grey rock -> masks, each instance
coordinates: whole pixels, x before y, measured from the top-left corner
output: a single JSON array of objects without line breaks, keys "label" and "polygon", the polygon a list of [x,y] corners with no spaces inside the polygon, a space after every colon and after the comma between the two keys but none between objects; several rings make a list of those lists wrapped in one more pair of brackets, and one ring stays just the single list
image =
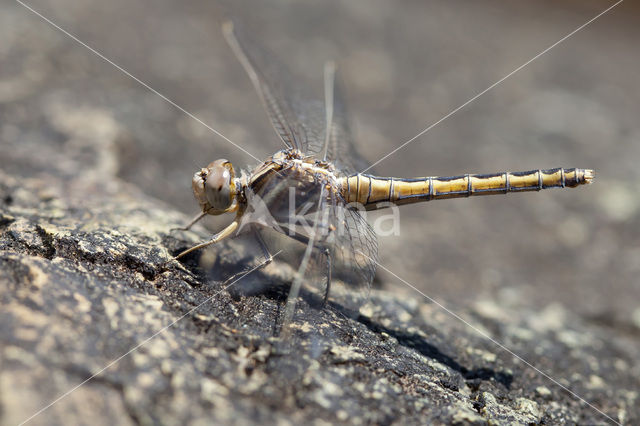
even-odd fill
[{"label": "grey rock", "polygon": [[[496,339],[531,363],[615,419],[630,421],[637,416],[638,371],[630,368],[636,360],[638,342],[634,335],[615,333],[574,316],[557,303],[538,313],[521,306],[500,306],[490,300],[479,300],[470,308],[454,307],[474,330],[433,304],[376,290],[358,318],[349,319],[332,307],[321,309],[302,300],[298,303],[292,337],[286,341],[277,336],[287,287],[249,296],[236,295],[199,269],[196,255],[179,264],[171,255],[207,237],[206,232],[171,233],[188,218],[119,179],[105,165],[117,163],[107,140],[73,142],[73,135],[108,121],[107,115],[94,111],[67,133],[60,147],[47,151],[48,168],[25,162],[33,146],[16,144],[10,152],[34,173],[0,171],[1,200],[0,269],[2,367],[0,373],[3,424],[19,423],[58,398],[63,397],[31,421],[35,424],[70,424],[92,418],[103,423],[178,424],[214,421],[228,424],[326,422],[345,423],[527,424],[538,423],[603,423],[606,419],[475,331]],[[218,253],[215,268],[226,270],[233,259],[232,247]],[[75,112],[68,110],[49,124],[61,127],[55,120],[69,120]],[[268,283],[273,268],[255,273]],[[50,148],[43,139],[42,152]]]},{"label": "grey rock", "polygon": [[[575,424],[640,423],[639,326],[577,313],[561,301],[539,307],[520,297],[489,298],[487,294],[445,305],[457,318],[433,303],[409,293],[390,292],[389,275],[380,274],[368,303],[357,318],[348,318],[331,306],[321,309],[300,299],[290,340],[278,337],[289,273],[272,265],[250,276],[268,290],[249,295],[225,288],[232,271],[247,266],[233,242],[209,252],[211,269],[203,269],[195,254],[181,263],[172,259],[177,252],[209,237],[204,227],[191,232],[170,232],[188,221],[187,215],[167,200],[180,200],[188,190],[189,163],[181,156],[183,148],[166,142],[193,131],[179,119],[175,127],[166,120],[154,127],[136,115],[134,105],[145,104],[160,117],[168,114],[155,95],[134,91],[111,74],[102,81],[91,74],[105,65],[94,63],[63,38],[48,36],[23,19],[24,10],[3,5],[1,32],[30,35],[10,38],[2,57],[1,81],[0,107],[0,423],[7,424],[107,424]],[[177,175],[186,176],[185,185],[172,183]],[[379,55],[378,60],[389,68],[393,62]],[[220,91],[232,102],[238,93]],[[166,15],[175,6],[162,3]],[[445,273],[439,285],[448,286]],[[477,283],[462,280],[470,289]]]}]

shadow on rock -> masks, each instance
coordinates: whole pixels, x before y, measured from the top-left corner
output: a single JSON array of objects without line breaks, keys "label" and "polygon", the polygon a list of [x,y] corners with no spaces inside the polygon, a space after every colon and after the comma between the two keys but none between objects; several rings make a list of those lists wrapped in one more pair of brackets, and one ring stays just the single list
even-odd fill
[{"label": "shadow on rock", "polygon": [[509,391],[514,378],[511,374],[494,370],[486,367],[474,368],[468,368],[462,365],[453,358],[443,352],[436,346],[428,342],[421,336],[417,334],[404,332],[386,327],[378,323],[372,321],[371,318],[360,315],[357,320],[372,331],[378,333],[384,332],[398,340],[399,344],[417,351],[425,356],[435,360],[460,373],[467,381],[488,380],[492,379],[501,384]]}]

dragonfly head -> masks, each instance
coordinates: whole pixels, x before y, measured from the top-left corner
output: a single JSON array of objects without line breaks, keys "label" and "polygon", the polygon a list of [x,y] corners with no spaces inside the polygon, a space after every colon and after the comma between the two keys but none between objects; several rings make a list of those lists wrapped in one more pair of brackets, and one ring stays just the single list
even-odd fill
[{"label": "dragonfly head", "polygon": [[227,159],[220,159],[211,163],[206,167],[201,169],[194,174],[192,181],[192,188],[195,196],[201,207],[203,212],[208,214],[217,215],[237,210],[237,197],[239,189],[235,179],[235,173],[232,165]]}]

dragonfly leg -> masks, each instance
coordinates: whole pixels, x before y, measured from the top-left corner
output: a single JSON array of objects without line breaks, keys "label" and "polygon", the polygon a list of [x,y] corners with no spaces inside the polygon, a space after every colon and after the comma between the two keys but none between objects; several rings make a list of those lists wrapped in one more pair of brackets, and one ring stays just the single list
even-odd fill
[{"label": "dragonfly leg", "polygon": [[[236,273],[227,278],[222,284],[222,288],[227,287],[228,283],[232,283],[255,271],[259,270],[263,268],[272,262],[274,256],[270,255],[258,265],[252,268],[248,268],[242,271]],[[279,252],[274,255],[277,256]]]},{"label": "dragonfly leg", "polygon": [[255,225],[251,225],[251,229],[263,252],[264,260],[261,261],[260,264],[254,267],[245,269],[245,270],[238,272],[226,278],[222,285],[225,288],[228,284],[238,280],[242,278],[249,273],[256,271],[263,268],[272,262],[274,257],[281,253],[279,252],[274,255],[271,254],[268,249],[264,240],[258,231],[258,229]]},{"label": "dragonfly leg", "polygon": [[[324,307],[326,305],[330,291],[332,275],[332,262],[329,248],[322,246],[317,241],[314,245],[314,248],[321,250],[323,254],[326,258],[327,264],[327,281],[323,298],[322,306]],[[304,244],[308,244],[310,240],[307,236],[303,235],[292,230],[283,225],[282,228],[286,231],[286,235],[295,240],[300,242]]]},{"label": "dragonfly leg", "polygon": [[215,244],[224,239],[230,236],[237,228],[239,224],[238,220],[236,219],[224,229],[218,233],[213,236],[210,240],[192,247],[183,251],[175,257],[176,260],[193,251],[202,248],[206,247],[210,245]]},{"label": "dragonfly leg", "polygon": [[252,225],[251,227],[253,231],[254,235],[260,246],[262,250],[264,258],[265,258],[265,264],[267,264],[271,262],[273,258],[273,257],[269,251],[267,246],[265,242],[260,233],[255,225]]},{"label": "dragonfly leg", "polygon": [[330,253],[328,248],[324,248],[323,252],[326,258],[327,264],[327,281],[325,291],[325,293],[322,306],[324,307],[326,305],[330,291],[332,274],[332,263]]},{"label": "dragonfly leg", "polygon": [[206,216],[206,213],[202,212],[203,213],[200,213],[191,220],[186,226],[182,227],[178,227],[170,229],[170,232],[177,231],[186,231],[188,230],[199,221],[204,217]]}]

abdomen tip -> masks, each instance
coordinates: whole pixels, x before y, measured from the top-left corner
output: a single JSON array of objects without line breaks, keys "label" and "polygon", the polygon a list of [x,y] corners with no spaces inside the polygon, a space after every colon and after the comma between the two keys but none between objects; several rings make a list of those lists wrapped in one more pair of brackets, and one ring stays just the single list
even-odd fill
[{"label": "abdomen tip", "polygon": [[595,171],[591,169],[585,169],[584,172],[584,178],[586,183],[589,184],[592,182],[595,177]]}]

